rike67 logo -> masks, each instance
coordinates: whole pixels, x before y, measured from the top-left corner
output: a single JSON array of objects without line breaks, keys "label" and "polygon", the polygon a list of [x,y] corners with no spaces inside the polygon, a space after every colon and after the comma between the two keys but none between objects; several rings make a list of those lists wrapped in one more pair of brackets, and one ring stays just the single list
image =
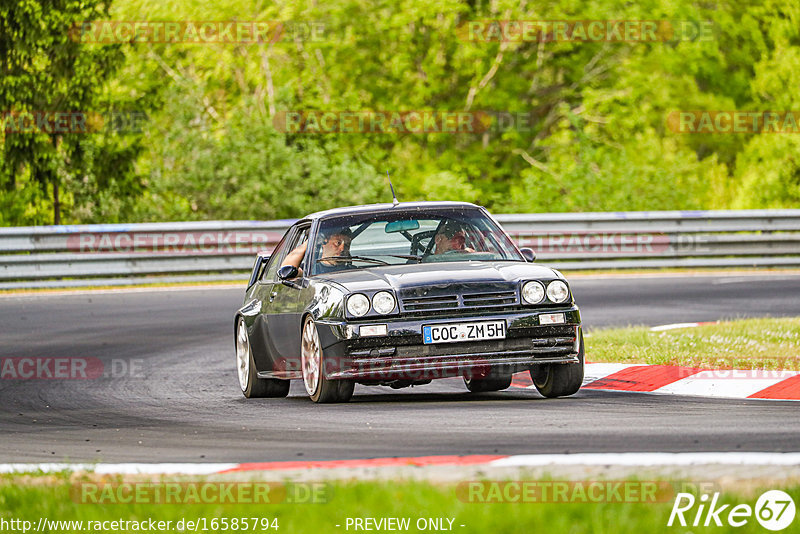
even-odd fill
[{"label": "rike67 logo", "polygon": [[792,524],[796,513],[795,504],[791,496],[781,490],[770,490],[759,496],[754,508],[747,504],[740,504],[733,506],[729,504],[718,504],[720,493],[714,493],[712,497],[707,494],[701,495],[699,499],[689,493],[678,493],[675,500],[667,525],[694,526],[722,526],[726,523],[733,527],[740,527],[745,525],[754,517],[761,526],[772,531],[782,531]]}]

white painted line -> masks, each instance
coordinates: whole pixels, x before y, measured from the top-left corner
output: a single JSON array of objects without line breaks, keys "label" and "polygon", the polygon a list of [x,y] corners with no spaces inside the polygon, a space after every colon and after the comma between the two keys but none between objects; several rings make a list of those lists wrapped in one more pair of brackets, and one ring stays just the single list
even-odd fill
[{"label": "white painted line", "polygon": [[[732,283],[752,283],[752,277],[742,276],[737,277],[727,277],[711,281],[712,285],[716,285]],[[761,281],[776,282],[785,281],[789,280],[793,281],[797,279],[797,274],[791,274],[778,276],[773,275],[769,276],[764,276]]]},{"label": "white painted line", "polygon": [[612,281],[631,279],[663,279],[692,277],[701,278],[705,277],[712,278],[711,284],[720,283],[716,280],[735,277],[740,278],[749,277],[752,282],[753,278],[769,279],[777,274],[785,275],[786,279],[794,279],[800,272],[796,269],[783,269],[752,271],[701,271],[685,270],[670,273],[636,272],[635,270],[631,272],[620,271],[603,273],[585,274],[580,271],[570,271],[566,269],[561,269],[569,273],[568,279]]},{"label": "white painted line", "polygon": [[42,471],[48,473],[67,470],[76,471],[91,471],[97,474],[174,474],[203,475],[212,474],[237,467],[238,463],[157,463],[149,464],[145,463],[95,464],[79,463],[75,464],[67,463],[14,463],[10,464],[0,464],[0,473],[29,472]]},{"label": "white painted line", "polygon": [[694,323],[678,323],[663,325],[652,327],[650,329],[651,332],[657,332],[670,330],[677,329],[697,327],[701,324],[696,322]]},{"label": "white painted line", "polygon": [[701,453],[592,453],[517,455],[488,462],[491,467],[512,467],[521,466],[530,467],[560,465],[604,465],[627,466],[669,466],[711,464],[754,465],[772,465],[789,466],[800,465],[800,453],[722,452],[705,452]]}]

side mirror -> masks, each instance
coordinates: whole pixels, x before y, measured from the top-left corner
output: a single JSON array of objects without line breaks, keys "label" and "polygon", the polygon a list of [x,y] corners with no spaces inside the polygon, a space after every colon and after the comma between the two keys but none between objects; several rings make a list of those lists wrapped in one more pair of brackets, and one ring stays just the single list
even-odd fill
[{"label": "side mirror", "polygon": [[278,269],[277,274],[278,278],[283,282],[297,278],[299,274],[299,271],[297,267],[290,265],[286,265]]},{"label": "side mirror", "polygon": [[534,262],[536,257],[534,250],[530,248],[524,247],[525,248],[520,248],[520,251],[527,262]]}]

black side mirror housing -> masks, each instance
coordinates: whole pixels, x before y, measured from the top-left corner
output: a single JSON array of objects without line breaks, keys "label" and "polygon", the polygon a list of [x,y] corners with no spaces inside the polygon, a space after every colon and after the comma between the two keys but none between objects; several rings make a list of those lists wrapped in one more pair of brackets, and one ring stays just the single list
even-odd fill
[{"label": "black side mirror housing", "polygon": [[520,247],[520,251],[527,262],[534,262],[536,258],[536,255],[533,249],[525,247],[521,248]]},{"label": "black side mirror housing", "polygon": [[297,278],[299,274],[299,271],[297,267],[290,265],[286,265],[278,269],[277,274],[278,278],[283,282],[285,282]]}]

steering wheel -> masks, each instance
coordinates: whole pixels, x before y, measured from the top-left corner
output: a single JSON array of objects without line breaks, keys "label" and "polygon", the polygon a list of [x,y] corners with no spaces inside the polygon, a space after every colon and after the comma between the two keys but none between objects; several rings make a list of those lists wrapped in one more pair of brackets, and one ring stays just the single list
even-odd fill
[{"label": "steering wheel", "polygon": [[432,241],[425,246],[422,244],[422,240],[428,238],[432,239],[436,232],[436,230],[430,230],[426,231],[420,232],[413,236],[410,246],[410,255],[424,255],[428,253],[432,247]]}]

